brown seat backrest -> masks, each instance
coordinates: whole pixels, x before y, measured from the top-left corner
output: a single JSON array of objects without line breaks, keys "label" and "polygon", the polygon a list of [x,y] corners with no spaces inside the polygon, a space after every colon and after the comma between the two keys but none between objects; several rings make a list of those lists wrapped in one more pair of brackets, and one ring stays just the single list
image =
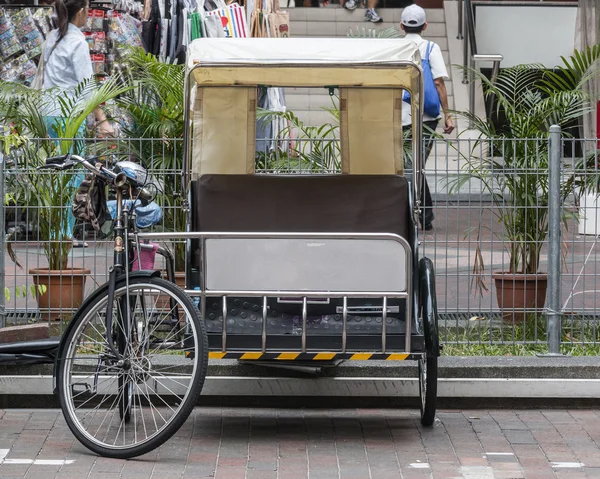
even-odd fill
[{"label": "brown seat backrest", "polygon": [[262,175],[232,175],[206,174],[195,181],[193,187],[193,208],[192,231],[234,232],[343,233],[395,233],[406,239],[411,244],[413,227],[409,204],[409,184],[405,177],[389,175],[310,175],[288,176]]},{"label": "brown seat backrest", "polygon": [[409,185],[405,177],[398,176],[352,175],[310,175],[301,176],[249,175],[215,175],[202,175],[195,183],[194,231],[253,232],[356,232],[395,233],[410,241],[412,226],[408,197]]}]

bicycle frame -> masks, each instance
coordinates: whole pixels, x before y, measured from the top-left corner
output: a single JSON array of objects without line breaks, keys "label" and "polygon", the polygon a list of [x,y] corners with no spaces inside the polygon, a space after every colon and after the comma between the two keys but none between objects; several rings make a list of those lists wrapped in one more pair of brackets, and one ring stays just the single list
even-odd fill
[{"label": "bicycle frame", "polygon": [[[129,219],[129,209],[123,205],[123,191],[117,187],[116,198],[116,204],[117,208],[116,221],[114,229],[114,244],[113,265],[109,268],[108,293],[108,300],[106,316],[106,330],[108,347],[115,356],[118,361],[122,361],[122,356],[116,348],[112,332],[113,320],[113,303],[117,277],[124,274],[126,282],[126,288],[129,289],[129,278],[130,268],[128,267],[129,243],[128,233]],[[127,337],[130,337],[131,322],[127,320]],[[126,295],[127,300],[126,311],[130,311],[130,300],[129,295]]]},{"label": "bicycle frame", "polygon": [[[117,187],[116,198],[117,209],[114,229],[113,264],[109,269],[108,290],[108,300],[106,318],[107,341],[109,348],[119,362],[123,359],[115,345],[115,340],[112,333],[113,319],[114,296],[117,280],[121,275],[125,277],[126,288],[129,289],[129,277],[132,270],[132,264],[129,260],[131,248],[136,246],[139,259],[142,246],[137,239],[136,213],[127,206],[124,200],[123,190]],[[156,252],[166,258],[167,279],[174,283],[174,259],[171,253],[165,248],[159,247]],[[126,336],[130,338],[132,325],[130,320],[126,325]],[[127,294],[125,311],[131,311],[130,298]],[[171,304],[172,309],[176,306]]]}]

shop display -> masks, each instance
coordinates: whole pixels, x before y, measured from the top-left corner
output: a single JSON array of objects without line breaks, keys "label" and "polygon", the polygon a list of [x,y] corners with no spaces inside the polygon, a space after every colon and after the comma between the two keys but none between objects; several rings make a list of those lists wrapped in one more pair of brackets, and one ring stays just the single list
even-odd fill
[{"label": "shop display", "polygon": [[3,81],[16,82],[26,85],[30,85],[36,75],[38,59],[42,51],[42,47],[46,37],[52,28],[52,8],[41,8],[13,7],[5,6],[0,9],[0,77]]},{"label": "shop display", "polygon": [[[119,74],[124,66],[117,60],[123,57],[128,47],[142,47],[141,34],[141,21],[126,12],[98,5],[93,2],[89,14],[86,26],[82,29],[89,47],[94,73],[100,77],[104,77],[114,74],[116,69]],[[127,0],[128,4],[139,3],[134,0]],[[123,5],[125,1],[121,1],[118,5]],[[141,4],[137,10],[141,12]]]},{"label": "shop display", "polygon": [[244,38],[249,36],[247,28],[245,15],[243,7],[236,3],[234,3],[206,13],[207,16],[216,16],[219,20],[219,22],[226,38]]}]

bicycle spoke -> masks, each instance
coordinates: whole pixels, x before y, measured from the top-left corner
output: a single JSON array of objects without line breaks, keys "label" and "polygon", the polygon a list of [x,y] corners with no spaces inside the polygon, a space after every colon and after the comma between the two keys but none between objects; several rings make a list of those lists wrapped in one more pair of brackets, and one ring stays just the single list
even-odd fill
[{"label": "bicycle spoke", "polygon": [[[201,387],[194,379],[198,361],[202,356],[198,346],[199,319],[191,316],[194,307],[189,298],[182,302],[181,293],[172,293],[173,286],[161,280],[146,281],[132,280],[128,291],[122,286],[116,290],[113,299],[113,336],[119,357],[115,357],[108,344],[105,312],[108,305],[107,295],[91,307],[86,316],[78,319],[78,324],[72,333],[73,340],[60,358],[62,369],[61,403],[71,429],[84,435],[88,445],[117,450],[129,450],[145,444],[155,445],[164,442],[165,428],[175,420],[187,417],[193,405],[187,398],[191,389]],[[185,351],[192,351],[189,373],[178,369],[179,363],[173,364],[174,359],[182,356]],[[184,335],[193,342],[186,347],[181,339]],[[128,296],[130,308],[123,307]],[[187,320],[180,321],[182,314]],[[183,414],[182,405],[187,405]],[[169,436],[176,430],[171,428]]]}]

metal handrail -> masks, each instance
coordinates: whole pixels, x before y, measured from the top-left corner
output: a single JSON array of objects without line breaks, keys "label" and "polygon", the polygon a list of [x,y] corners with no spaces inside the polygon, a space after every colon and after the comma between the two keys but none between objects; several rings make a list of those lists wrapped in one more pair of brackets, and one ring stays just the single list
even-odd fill
[{"label": "metal handrail", "polygon": [[[463,63],[464,67],[462,84],[469,84],[469,112],[474,115],[475,107],[475,86],[474,69],[476,64],[480,62],[493,62],[492,68],[491,83],[494,84],[499,73],[500,66],[503,56],[499,54],[478,54],[475,28],[473,6],[471,0],[459,0],[459,37],[463,39]],[[493,103],[493,96],[488,97],[488,110],[491,110]],[[463,24],[466,29],[466,38],[463,37]],[[473,128],[473,122],[471,118],[469,121],[469,128]]]},{"label": "metal handrail", "polygon": [[463,30],[464,10],[463,6],[464,4],[464,0],[457,0],[458,4],[458,30],[457,39],[461,40],[464,38],[463,35]]},{"label": "metal handrail", "polygon": [[[493,62],[491,78],[490,80],[493,85],[494,84],[499,73],[500,64],[503,59],[503,56],[499,54],[475,54],[471,56],[472,61],[471,72],[475,64],[481,62]],[[474,112],[475,108],[475,82],[471,80],[469,88],[469,108],[470,112]],[[491,111],[493,104],[493,96],[490,95],[487,100],[488,111]],[[470,129],[472,126],[472,120],[470,120],[469,125]]]},{"label": "metal handrail", "polygon": [[463,11],[464,28],[466,29],[466,37],[463,42],[463,65],[465,68],[463,72],[463,84],[469,83],[470,76],[468,74],[467,67],[471,67],[472,63],[470,60],[469,51],[473,55],[477,55],[478,53],[475,31],[473,8],[471,0],[462,0],[464,4]]}]

